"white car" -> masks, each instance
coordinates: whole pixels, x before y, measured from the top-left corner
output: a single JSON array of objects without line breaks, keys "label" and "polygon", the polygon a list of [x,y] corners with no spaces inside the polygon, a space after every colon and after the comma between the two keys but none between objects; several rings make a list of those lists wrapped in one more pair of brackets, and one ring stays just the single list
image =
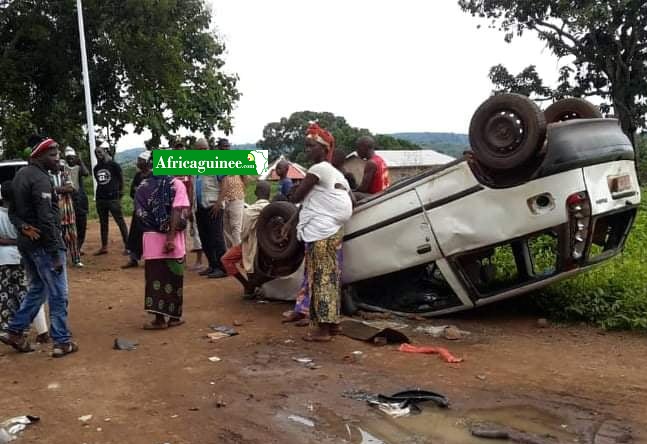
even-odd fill
[{"label": "white car", "polygon": [[[353,312],[357,307],[428,316],[445,314],[487,304],[534,290],[584,271],[621,251],[640,204],[640,191],[634,160],[633,147],[614,119],[601,119],[596,108],[581,100],[574,99],[558,102],[543,113],[524,96],[502,95],[489,99],[475,112],[469,132],[473,155],[393,184],[389,189],[360,204],[345,227],[343,272],[345,312]],[[261,248],[268,243],[258,235]],[[292,254],[293,264],[299,256]]]}]

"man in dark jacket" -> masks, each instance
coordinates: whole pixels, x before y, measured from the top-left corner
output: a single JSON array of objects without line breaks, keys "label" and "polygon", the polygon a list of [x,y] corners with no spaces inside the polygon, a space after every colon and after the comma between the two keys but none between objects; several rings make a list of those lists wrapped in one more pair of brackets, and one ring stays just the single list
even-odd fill
[{"label": "man in dark jacket", "polygon": [[34,146],[30,159],[30,164],[17,172],[11,187],[14,194],[14,201],[10,208],[9,217],[20,233],[17,241],[18,247],[22,255],[26,272],[29,277],[29,289],[21,306],[12,319],[6,332],[0,333],[0,341],[13,347],[20,352],[27,352],[33,350],[23,333],[30,326],[44,302],[48,301],[50,310],[51,334],[54,344],[52,356],[61,357],[78,350],[78,346],[73,342],[67,321],[68,293],[65,246],[62,238],[58,206],[48,171],[53,171],[58,168],[59,156],[57,143],[51,139],[46,139]]},{"label": "man in dark jacket", "polygon": [[93,171],[97,185],[96,194],[96,207],[100,222],[101,240],[101,247],[95,254],[95,256],[107,254],[108,250],[109,216],[112,215],[119,228],[122,238],[124,246],[124,250],[127,251],[128,229],[123,216],[121,202],[124,187],[122,170],[118,163],[113,160],[104,148],[100,147],[95,150],[96,157],[98,162]]}]

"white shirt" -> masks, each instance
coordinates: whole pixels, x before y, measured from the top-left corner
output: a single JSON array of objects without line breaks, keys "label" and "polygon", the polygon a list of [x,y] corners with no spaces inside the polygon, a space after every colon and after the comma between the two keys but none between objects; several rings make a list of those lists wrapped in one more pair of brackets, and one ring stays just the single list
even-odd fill
[{"label": "white shirt", "polygon": [[[0,207],[0,238],[16,240],[18,234],[16,229],[9,219],[8,211],[5,207]],[[21,262],[21,256],[16,245],[6,246],[2,245],[0,248],[0,265],[19,265]]]},{"label": "white shirt", "polygon": [[[307,172],[317,177],[319,181],[304,199],[297,227],[298,238],[305,242],[312,242],[326,239],[336,234],[352,216],[352,203],[349,193],[350,187],[343,174],[328,162],[324,161],[314,165]],[[346,189],[339,189],[335,187],[336,183],[341,185]]]}]

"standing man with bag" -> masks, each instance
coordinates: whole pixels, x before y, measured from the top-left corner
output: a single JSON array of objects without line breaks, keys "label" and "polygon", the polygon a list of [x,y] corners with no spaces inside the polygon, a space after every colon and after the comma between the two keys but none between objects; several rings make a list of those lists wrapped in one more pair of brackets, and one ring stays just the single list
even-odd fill
[{"label": "standing man with bag", "polygon": [[9,216],[11,221],[20,233],[17,244],[23,258],[25,270],[29,277],[29,288],[21,306],[10,322],[7,331],[0,333],[0,341],[21,352],[30,352],[32,348],[24,334],[35,318],[44,302],[48,301],[50,310],[51,336],[54,342],[52,357],[61,357],[77,351],[79,347],[72,340],[72,336],[68,326],[68,290],[65,247],[62,237],[58,206],[48,172],[57,170],[59,161],[58,144],[52,139],[45,139],[34,147],[30,156],[30,164],[17,172],[12,183],[14,201],[11,206]]},{"label": "standing man with bag", "polygon": [[[203,250],[208,262],[208,268],[199,274],[211,278],[223,278],[228,276],[222,269],[220,260],[226,251],[223,228],[223,215],[222,200],[220,200],[221,186],[217,176],[211,176],[197,175],[195,182],[196,210],[196,217],[199,234]],[[199,139],[196,143],[196,149],[210,149],[206,139]]]}]

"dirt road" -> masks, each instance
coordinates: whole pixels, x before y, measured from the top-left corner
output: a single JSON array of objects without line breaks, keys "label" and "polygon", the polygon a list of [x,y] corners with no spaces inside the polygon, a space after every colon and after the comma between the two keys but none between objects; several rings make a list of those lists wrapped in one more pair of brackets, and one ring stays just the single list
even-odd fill
[{"label": "dirt road", "polygon": [[[85,256],[85,270],[70,270],[71,303],[70,312],[71,325],[82,351],[59,361],[49,357],[49,350],[20,356],[4,346],[0,350],[0,420],[23,414],[40,415],[41,422],[24,432],[18,443],[61,444],[169,444],[336,443],[340,442],[433,443],[497,442],[468,438],[467,426],[474,421],[498,422],[533,433],[549,442],[593,442],[596,431],[603,428],[595,443],[630,442],[622,429],[631,427],[634,442],[647,442],[647,337],[624,333],[604,333],[584,326],[538,328],[535,317],[491,311],[453,319],[433,320],[433,325],[451,323],[473,333],[463,340],[451,342],[411,332],[421,322],[402,320],[415,344],[443,345],[466,361],[448,365],[435,356],[399,353],[394,346],[378,347],[338,336],[332,344],[306,344],[300,339],[305,330],[280,324],[281,312],[290,306],[241,301],[239,285],[231,279],[213,281],[190,274],[185,283],[185,326],[163,331],[143,331],[143,269],[119,270],[124,260],[119,243],[112,243],[110,255],[97,258]],[[395,420],[360,401],[341,396],[348,390],[388,393],[417,386],[446,394],[452,402],[450,410],[441,412],[433,406],[423,406],[423,415]],[[237,320],[240,335],[211,342],[206,338],[211,323],[231,325]],[[114,351],[111,346],[117,336],[140,342],[136,351]],[[97,226],[92,223],[86,252],[96,249]],[[309,369],[291,358],[308,356],[321,368]],[[347,357],[355,350],[364,354],[354,362]],[[93,415],[86,424],[78,420],[82,415]],[[221,357],[221,362],[209,362],[211,356]]]}]

